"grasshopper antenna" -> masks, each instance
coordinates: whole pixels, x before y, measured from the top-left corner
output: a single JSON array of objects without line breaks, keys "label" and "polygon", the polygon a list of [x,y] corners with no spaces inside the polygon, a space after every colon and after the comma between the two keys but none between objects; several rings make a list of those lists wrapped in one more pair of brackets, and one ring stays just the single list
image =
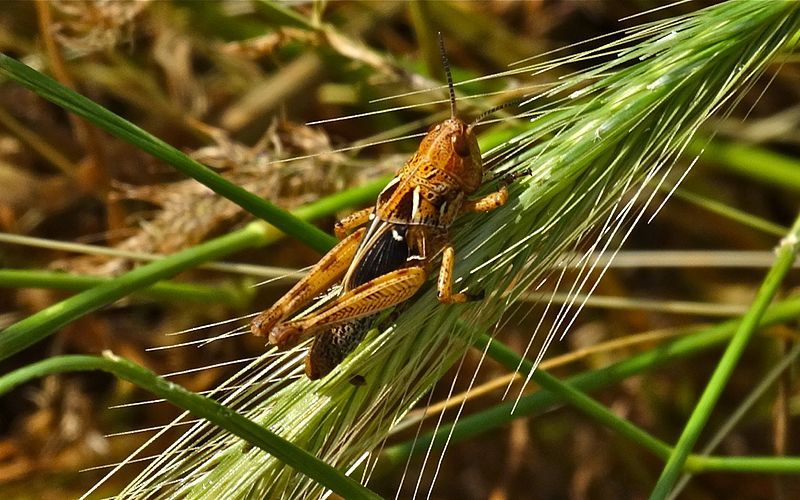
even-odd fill
[{"label": "grasshopper antenna", "polygon": [[499,105],[493,107],[485,111],[478,116],[473,122],[468,125],[468,131],[470,131],[488,117],[498,111],[516,104],[519,104],[525,101],[527,98],[523,96],[511,100]]},{"label": "grasshopper antenna", "polygon": [[456,118],[456,100],[453,82],[450,67],[445,48],[443,37],[441,32],[438,32],[438,38],[440,51],[448,85],[451,110],[451,118]]}]

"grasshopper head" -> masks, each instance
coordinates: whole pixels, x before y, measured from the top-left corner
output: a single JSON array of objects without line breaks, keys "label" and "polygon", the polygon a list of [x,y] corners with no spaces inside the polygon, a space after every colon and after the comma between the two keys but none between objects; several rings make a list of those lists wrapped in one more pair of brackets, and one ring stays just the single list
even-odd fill
[{"label": "grasshopper head", "polygon": [[438,35],[440,51],[447,81],[450,100],[451,117],[443,122],[431,127],[422,142],[419,149],[419,153],[430,152],[431,164],[436,168],[444,171],[457,179],[462,189],[467,195],[478,189],[481,183],[483,171],[481,156],[476,137],[472,129],[472,125],[468,125],[456,116],[456,99],[452,77],[441,31]]},{"label": "grasshopper head", "polygon": [[427,155],[431,164],[436,168],[445,172],[458,180],[461,188],[468,194],[474,192],[480,186],[483,173],[481,155],[476,136],[470,126],[457,117],[452,117],[431,127],[420,145],[419,152]]}]

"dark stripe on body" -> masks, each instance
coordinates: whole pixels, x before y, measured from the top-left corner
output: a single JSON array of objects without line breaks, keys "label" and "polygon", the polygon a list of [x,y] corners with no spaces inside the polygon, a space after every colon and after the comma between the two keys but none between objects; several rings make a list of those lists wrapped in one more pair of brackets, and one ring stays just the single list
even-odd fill
[{"label": "dark stripe on body", "polygon": [[362,246],[356,254],[355,267],[349,275],[343,290],[349,290],[378,277],[406,266],[411,253],[406,236],[408,226],[382,223],[378,223],[382,226],[377,228],[377,233],[368,233],[362,241]]}]

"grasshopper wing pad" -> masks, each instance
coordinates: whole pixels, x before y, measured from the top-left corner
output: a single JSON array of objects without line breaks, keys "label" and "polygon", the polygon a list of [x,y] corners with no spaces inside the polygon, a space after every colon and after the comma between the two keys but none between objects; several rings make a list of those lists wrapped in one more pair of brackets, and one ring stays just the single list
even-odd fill
[{"label": "grasshopper wing pad", "polygon": [[373,279],[406,266],[411,253],[406,237],[407,226],[384,223],[380,223],[373,231],[368,232],[362,241],[361,247],[355,257],[352,267],[352,271],[346,280],[345,290],[352,289]]},{"label": "grasshopper wing pad", "polygon": [[[378,222],[362,241],[362,251],[354,259],[353,271],[346,281],[345,291],[354,288],[382,275],[406,266],[411,252],[406,239],[406,226]],[[372,325],[375,314],[336,325],[316,335],[306,358],[306,375],[313,380],[324,377],[344,360],[361,342]]]}]

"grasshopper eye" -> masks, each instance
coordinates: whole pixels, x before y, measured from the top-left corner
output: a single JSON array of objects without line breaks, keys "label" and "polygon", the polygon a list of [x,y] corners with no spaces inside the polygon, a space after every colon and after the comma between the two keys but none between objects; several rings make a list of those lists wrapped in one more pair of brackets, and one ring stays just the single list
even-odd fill
[{"label": "grasshopper eye", "polygon": [[454,134],[451,138],[452,143],[454,151],[461,157],[467,157],[470,153],[469,147],[466,139],[466,135],[460,133],[458,134]]}]

